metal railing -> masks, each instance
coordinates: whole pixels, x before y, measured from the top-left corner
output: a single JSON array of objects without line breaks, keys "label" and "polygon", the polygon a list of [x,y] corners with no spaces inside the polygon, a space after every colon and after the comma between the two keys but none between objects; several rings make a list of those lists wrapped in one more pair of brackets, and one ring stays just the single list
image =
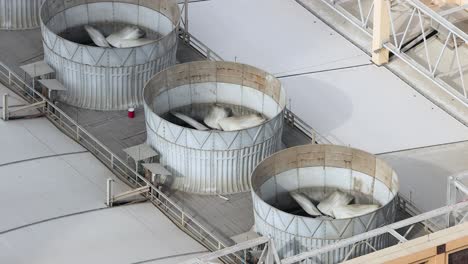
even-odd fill
[{"label": "metal railing", "polygon": [[[105,165],[120,179],[133,188],[137,188],[145,186],[149,186],[150,192],[146,195],[148,199],[179,227],[201,243],[210,250],[218,250],[226,247],[226,245],[212,233],[166,195],[115,154],[74,120],[40,93],[32,88],[32,86],[22,79],[0,61],[0,82],[19,95],[30,103],[45,101],[46,105],[40,110],[57,128],[87,149]],[[223,261],[227,263],[242,263],[242,258],[234,254],[222,257]]]},{"label": "metal railing", "polygon": [[[417,71],[430,79],[440,87],[452,95],[468,107],[468,99],[466,83],[468,75],[464,74],[465,69],[468,65],[462,65],[459,45],[468,44],[468,35],[462,31],[447,20],[426,6],[418,0],[409,0],[406,2],[407,12],[411,12],[407,22],[404,23],[400,30],[396,29],[395,21],[390,3],[387,7],[390,13],[391,33],[392,37],[390,41],[384,44],[385,49],[386,48],[402,60],[413,67]],[[432,54],[429,49],[429,38],[432,32],[438,32],[447,32],[446,38],[442,47],[438,48],[436,54]],[[412,43],[421,42],[423,43],[422,55],[415,52],[409,52],[405,50],[404,46]],[[446,62],[449,61],[455,61],[455,67],[446,67],[441,70],[441,62]],[[447,51],[450,44],[453,48],[452,55]],[[416,36],[412,38],[409,36],[412,31]],[[416,25],[415,20],[419,20]],[[432,49],[436,49],[435,44]]]},{"label": "metal railing", "polygon": [[198,264],[213,263],[209,261],[215,261],[220,258],[228,254],[234,254],[243,255],[246,263],[267,264],[274,264],[272,263],[280,264],[281,262],[276,249],[274,243],[270,238],[264,237],[260,237],[255,239],[254,239],[236,244],[236,245],[214,252],[183,262],[182,264]]},{"label": "metal railing", "polygon": [[296,115],[290,110],[286,108],[285,107],[284,116],[286,122],[300,131],[312,140],[313,143],[322,144],[332,144],[331,141],[326,138],[319,133]]},{"label": "metal railing", "polygon": [[261,257],[265,254],[270,254],[269,258],[273,260],[272,262],[261,262],[259,257],[256,263],[269,263],[286,264],[301,263],[307,261],[314,263],[322,263],[321,257],[332,251],[346,247],[351,247],[350,251],[344,259],[339,261],[345,261],[353,257],[358,257],[353,255],[355,249],[361,247],[369,247],[370,251],[377,251],[367,242],[373,238],[387,234],[393,245],[399,244],[420,236],[430,233],[430,230],[424,229],[424,234],[414,235],[422,230],[417,230],[416,226],[423,226],[422,223],[429,222],[439,222],[433,220],[437,218],[447,219],[449,216],[453,218],[453,222],[447,224],[444,228],[463,223],[465,222],[468,215],[468,200],[433,210],[401,221],[354,236],[320,248],[281,259],[277,258],[276,252],[266,251],[264,245],[268,244],[274,246],[273,241],[269,238],[263,237],[247,241],[223,250],[195,258],[183,263],[186,264],[193,264],[206,263],[211,260],[222,257],[226,254],[236,251],[257,251],[262,250]]},{"label": "metal railing", "polygon": [[[418,72],[433,82],[439,87],[468,107],[468,88],[466,83],[468,79],[468,74],[464,73],[468,70],[468,65],[462,65],[460,46],[468,44],[468,36],[451,22],[422,3],[418,0],[405,0],[395,1],[385,0],[387,12],[390,18],[390,40],[382,45],[387,49]],[[372,38],[374,0],[351,0],[347,1],[333,0],[320,0],[368,36]],[[445,38],[441,45],[430,45],[430,38],[436,34],[441,32],[446,34]],[[416,53],[414,47],[424,44]],[[303,1],[296,0],[304,5]]]},{"label": "metal railing", "polygon": [[[465,222],[465,218],[468,214],[468,201],[457,203],[457,204],[445,206],[398,222],[349,238],[313,251],[306,252],[290,257],[286,258],[281,261],[282,264],[288,264],[297,263],[308,259],[319,260],[321,255],[339,248],[347,246],[352,246],[353,249],[361,245],[366,245],[367,241],[371,238],[385,234],[389,234],[395,240],[394,244],[402,243],[408,241],[408,236],[414,229],[414,227],[423,221],[433,221],[434,218],[438,218],[440,217],[445,218],[450,215],[456,215],[457,222],[453,224],[459,224]],[[342,261],[346,260],[353,254],[352,250],[346,259]],[[369,247],[374,251],[376,250]]]},{"label": "metal railing", "polygon": [[180,31],[179,35],[182,40],[183,41],[195,49],[195,50],[201,54],[209,60],[216,61],[223,61],[223,60],[219,55],[204,44],[188,32],[181,28],[179,31]]},{"label": "metal railing", "polygon": [[221,57],[192,35],[189,32],[189,2],[191,1],[185,0],[179,0],[179,4],[181,4],[181,26],[179,29],[179,35],[182,40],[186,43],[190,45],[201,54],[209,60],[220,61],[224,61]]},{"label": "metal railing", "polygon": [[[461,201],[466,201],[468,198],[468,187],[464,183],[468,178],[468,170],[455,175],[448,177],[447,198],[447,204],[452,205],[457,203]],[[452,225],[456,223],[456,219],[452,216],[449,215],[446,220],[448,225]]]}]

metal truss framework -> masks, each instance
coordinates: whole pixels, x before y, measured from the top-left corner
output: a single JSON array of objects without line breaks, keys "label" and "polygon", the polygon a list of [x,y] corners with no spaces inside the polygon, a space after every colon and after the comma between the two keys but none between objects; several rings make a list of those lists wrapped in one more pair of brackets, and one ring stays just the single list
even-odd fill
[{"label": "metal truss framework", "polygon": [[[386,49],[426,77],[457,100],[468,106],[468,72],[468,65],[462,65],[460,46],[468,44],[468,35],[457,27],[444,16],[462,9],[463,7],[452,9],[439,13],[434,11],[418,0],[320,0],[371,38],[373,37],[374,14],[377,1],[384,2],[382,6],[386,10],[379,10],[389,16],[389,24],[384,26],[390,27],[390,37],[383,42],[381,48]],[[436,33],[444,33],[445,39],[441,46],[433,47],[436,51],[429,49],[429,39]],[[410,48],[422,43],[423,47],[420,53],[411,52]]]},{"label": "metal truss framework", "polygon": [[[224,259],[228,256],[235,256],[229,259],[235,259],[241,263],[276,264],[311,263],[322,263],[320,258],[329,252],[347,246],[352,246],[353,249],[349,253],[342,261],[348,260],[352,255],[354,248],[361,246],[366,246],[370,248],[370,251],[376,251],[368,242],[371,238],[382,235],[387,234],[393,239],[393,244],[403,243],[415,237],[415,227],[423,227],[426,233],[430,233],[463,223],[468,219],[468,187],[463,184],[462,180],[468,178],[468,171],[449,178],[448,191],[448,205],[380,228],[352,237],[324,247],[283,259],[279,259],[273,243],[272,239],[266,237],[262,237],[237,244],[233,246],[184,262],[184,264],[207,264],[220,258]],[[249,254],[249,252],[258,252],[261,254]],[[260,256],[254,259],[254,255]]]}]

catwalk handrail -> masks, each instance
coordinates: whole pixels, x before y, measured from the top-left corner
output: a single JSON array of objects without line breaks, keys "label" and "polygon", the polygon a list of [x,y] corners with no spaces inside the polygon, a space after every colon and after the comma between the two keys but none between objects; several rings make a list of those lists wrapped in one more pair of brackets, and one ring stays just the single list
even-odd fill
[{"label": "catwalk handrail", "polygon": [[[385,4],[389,17],[390,37],[388,41],[383,44],[383,47],[391,52],[396,56],[450,95],[459,102],[468,107],[468,88],[464,80],[466,78],[465,67],[460,64],[460,56],[456,42],[459,40],[467,44],[468,42],[468,34],[456,26],[446,18],[431,9],[419,0],[406,0],[396,1],[386,0]],[[368,36],[372,38],[373,34],[371,19],[374,11],[374,0],[371,0],[371,5],[365,5],[364,0],[354,0],[351,5],[349,1],[321,0],[321,1]],[[437,48],[439,52],[432,53],[428,52],[427,35],[426,28],[422,27],[421,23],[412,23],[414,16],[423,19],[429,19],[430,22],[446,30],[448,34],[446,39],[441,48]],[[411,30],[421,31],[419,33],[424,45],[422,52],[425,53],[425,58],[414,58],[415,55],[408,53],[403,46],[405,38]],[[444,52],[449,42],[454,42],[454,54],[456,61],[455,69],[440,69],[441,63],[448,53]],[[410,17],[399,30],[396,27],[396,20],[401,19],[401,15],[396,13],[402,11],[395,8],[396,6],[409,7],[408,14]],[[442,77],[453,75],[455,81],[451,82],[447,81]],[[295,0],[299,3],[310,10],[306,3],[302,0]],[[352,11],[357,6],[357,15]],[[399,42],[398,39],[401,36],[403,36]]]},{"label": "catwalk handrail", "polygon": [[[327,245],[323,247],[305,252],[292,256],[284,258],[273,262],[276,264],[285,264],[302,263],[302,261],[328,253],[335,250],[349,246],[355,246],[360,243],[364,243],[371,238],[385,234],[388,234],[398,240],[398,243],[403,243],[411,239],[407,238],[412,229],[412,226],[431,219],[453,213],[461,210],[465,213],[461,220],[457,224],[463,223],[468,213],[468,201],[464,201],[459,203],[438,208],[428,212],[399,221],[349,238],[341,240],[332,244]],[[245,250],[257,248],[267,243],[266,240],[273,244],[272,238],[263,237],[258,238],[242,242],[229,248],[197,257],[187,261],[183,264],[194,264],[203,263],[203,260],[212,260],[216,257],[222,257],[224,253],[228,253],[240,250]],[[402,235],[395,230],[410,226],[403,235]],[[346,261],[352,252],[353,248],[345,259]],[[267,253],[272,253],[271,251]]]},{"label": "catwalk handrail", "polygon": [[313,128],[287,108],[285,108],[284,115],[285,120],[312,140],[312,143],[323,144],[334,144],[329,140],[323,136],[319,133]]},{"label": "catwalk handrail", "polygon": [[185,42],[190,45],[209,60],[218,61],[223,61],[223,59],[219,55],[188,32],[186,31],[182,28],[179,29],[180,33],[181,39]]},{"label": "catwalk handrail", "polygon": [[[45,101],[47,106],[42,110],[48,119],[64,132],[86,148],[113,171],[121,180],[136,188],[141,187],[146,185],[150,187],[149,197],[152,203],[170,218],[175,223],[183,229],[187,230],[192,236],[210,249],[217,250],[227,247],[224,243],[208,230],[194,218],[146,179],[109,149],[68,115],[39,92],[35,90],[28,84],[1,62],[0,63],[0,83],[6,79],[4,85],[16,92],[28,101],[36,102],[41,100]],[[235,263],[232,256],[227,256],[225,260],[229,263]],[[240,256],[234,255],[235,259]]]},{"label": "catwalk handrail", "polygon": [[464,201],[453,205],[448,205],[425,213],[385,226],[348,238],[312,251],[306,252],[290,257],[286,258],[281,261],[282,264],[290,264],[299,262],[321,254],[326,253],[332,250],[355,244],[364,241],[373,237],[381,235],[387,233],[394,235],[390,230],[394,230],[419,223],[422,221],[441,216],[458,210],[467,209],[468,205],[468,201]]},{"label": "catwalk handrail", "polygon": [[438,23],[454,34],[461,39],[466,43],[468,43],[468,34],[467,34],[448,20],[430,8],[420,1],[418,0],[406,0],[409,4],[419,9],[424,13],[429,16],[432,20]]}]

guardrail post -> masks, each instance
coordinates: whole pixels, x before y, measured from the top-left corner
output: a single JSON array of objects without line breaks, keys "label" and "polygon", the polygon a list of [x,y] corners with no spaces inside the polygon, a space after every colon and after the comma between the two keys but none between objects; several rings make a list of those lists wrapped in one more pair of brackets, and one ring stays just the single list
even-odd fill
[{"label": "guardrail post", "polygon": [[389,51],[383,47],[383,44],[389,41],[390,35],[390,19],[389,12],[391,12],[387,7],[387,0],[374,0],[374,9],[373,20],[374,26],[373,26],[372,49],[372,61],[377,65],[382,65],[388,63],[389,57]]},{"label": "guardrail post", "polygon": [[112,185],[113,179],[109,178],[107,179],[106,198],[106,204],[108,207],[112,207]]},{"label": "guardrail post", "polygon": [[3,97],[3,102],[2,117],[4,121],[7,121],[8,119],[8,94],[4,94]]},{"label": "guardrail post", "polygon": [[8,71],[8,84],[11,85],[11,71]]},{"label": "guardrail post", "polygon": [[[456,197],[457,189],[454,183],[454,179],[455,180],[453,176],[449,176],[447,180],[447,205],[452,205],[456,203]],[[452,214],[452,213],[449,212],[447,215],[447,220],[446,218],[447,223],[446,223],[448,228],[454,224],[454,218]]]},{"label": "guardrail post", "polygon": [[80,140],[79,133],[79,128],[77,124],[76,127],[76,140],[79,141]]},{"label": "guardrail post", "polygon": [[185,26],[184,31],[186,32],[185,36],[187,44],[188,43],[190,43],[189,25],[188,20],[188,9],[189,5],[188,4],[188,0],[185,0],[184,3],[184,14]]}]

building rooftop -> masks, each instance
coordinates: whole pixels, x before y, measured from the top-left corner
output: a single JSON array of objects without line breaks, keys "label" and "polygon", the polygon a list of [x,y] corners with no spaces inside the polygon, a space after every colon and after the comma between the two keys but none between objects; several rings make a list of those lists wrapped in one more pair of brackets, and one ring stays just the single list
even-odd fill
[{"label": "building rooftop", "polygon": [[[183,232],[150,203],[141,203],[109,208],[105,205],[106,189],[106,180],[110,178],[114,180],[113,188],[115,193],[127,191],[131,188],[121,181],[90,152],[64,134],[45,118],[38,118],[8,121],[0,121],[0,143],[2,147],[0,154],[0,173],[3,181],[0,186],[1,216],[0,221],[0,263],[157,263],[174,264],[207,251],[204,247]],[[10,93],[10,105],[27,104],[23,99],[9,91],[0,83],[0,94]]]},{"label": "building rooftop", "polygon": [[[388,67],[379,67],[373,64],[369,55],[348,36],[344,36],[323,19],[328,11],[320,10],[321,18],[297,2],[312,1],[257,0],[192,1],[189,13],[190,33],[223,59],[251,64],[269,71],[281,80],[289,95],[288,108],[308,125],[305,129],[317,132],[328,142],[362,149],[375,154],[390,164],[400,176],[400,195],[420,212],[432,210],[446,204],[447,176],[468,169],[468,128],[445,107],[441,107],[419,91],[423,77],[409,70],[404,77],[394,74],[395,61]],[[0,263],[177,263],[206,253],[207,249],[183,231],[184,227],[171,218],[167,218],[168,212],[160,211],[147,201],[109,208],[105,204],[107,179],[114,179],[114,194],[132,190],[88,150],[61,132],[46,117],[5,122],[0,120],[0,144],[5,151],[0,151],[0,175],[5,175],[5,182],[0,185],[0,199],[4,204],[0,221]],[[253,212],[250,192],[222,196],[204,196],[169,190],[163,190],[170,200],[226,246],[252,239]],[[158,155],[146,145],[146,128],[143,109],[137,108],[133,119],[128,119],[126,111],[97,111],[78,108],[58,102],[58,107],[124,161],[129,154],[135,161]],[[20,66],[43,59],[40,30],[0,31],[0,61],[26,80],[30,80]],[[311,139],[293,125],[285,123],[282,141],[282,148],[312,143]],[[177,55],[178,63],[205,59],[199,51],[180,40]],[[0,84],[0,93],[9,93],[9,107],[27,105],[26,101]],[[409,212],[399,211],[398,219],[410,217]],[[153,168],[151,163],[142,166],[164,172],[164,167]],[[420,236],[421,227],[414,232]],[[407,78],[419,81],[408,83]],[[39,75],[37,71],[29,74]]]}]

